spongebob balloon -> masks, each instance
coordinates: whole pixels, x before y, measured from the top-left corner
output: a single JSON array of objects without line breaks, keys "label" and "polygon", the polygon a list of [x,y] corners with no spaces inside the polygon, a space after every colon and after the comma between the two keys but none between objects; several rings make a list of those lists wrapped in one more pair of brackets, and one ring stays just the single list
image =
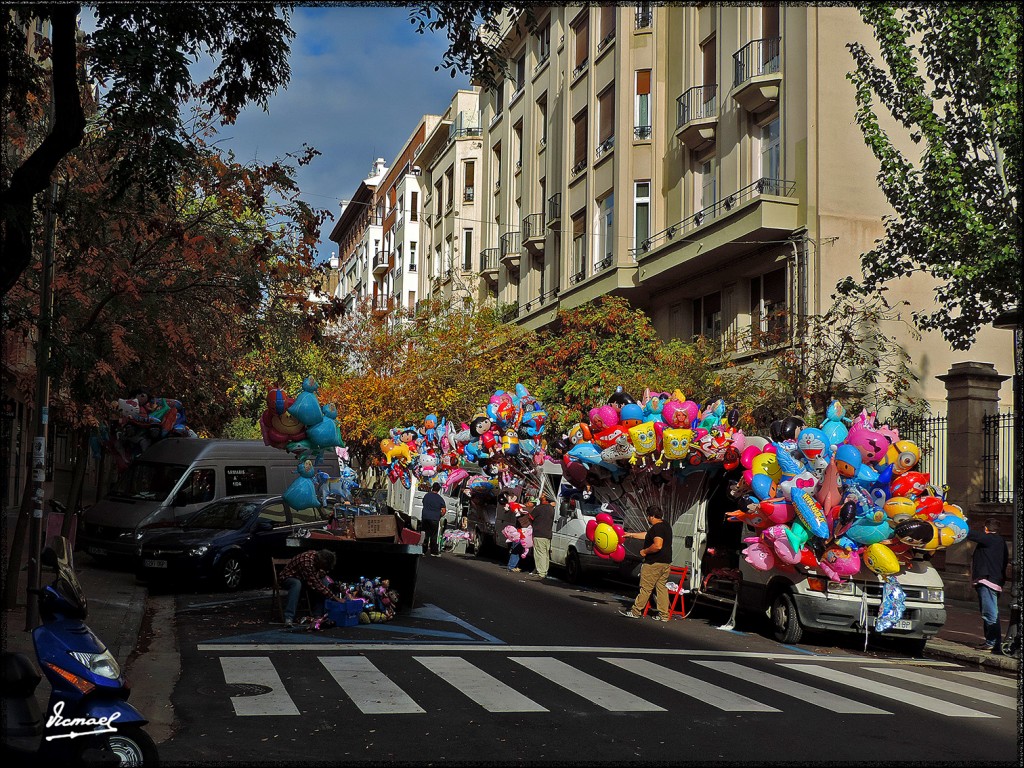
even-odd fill
[{"label": "spongebob balloon", "polygon": [[657,441],[656,432],[653,424],[648,422],[634,425],[628,430],[631,441],[635,450],[634,456],[630,459],[631,463],[636,463],[638,457],[644,457],[654,452],[657,447]]},{"label": "spongebob balloon", "polygon": [[662,436],[664,449],[663,450],[663,458],[670,460],[685,460],[690,452],[691,444],[694,438],[694,432],[690,429],[666,428],[663,432]]}]

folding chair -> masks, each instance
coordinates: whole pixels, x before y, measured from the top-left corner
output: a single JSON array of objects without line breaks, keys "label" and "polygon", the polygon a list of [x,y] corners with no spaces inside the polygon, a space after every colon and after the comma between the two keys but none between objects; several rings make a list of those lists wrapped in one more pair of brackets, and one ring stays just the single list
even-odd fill
[{"label": "folding chair", "polygon": [[[279,588],[280,572],[287,563],[290,562],[290,558],[272,558],[272,609],[275,610],[277,618],[284,623],[284,601],[286,598],[286,593]],[[300,595],[300,603],[304,599],[308,615],[313,615],[313,611],[307,589],[303,586]]]},{"label": "folding chair", "polygon": [[[676,585],[675,591],[669,586],[670,603],[667,618],[671,619],[676,615],[686,616],[684,600],[684,595],[687,590],[686,580],[688,575],[689,566],[670,566],[669,582],[675,581]],[[654,598],[653,593],[644,608],[643,615],[646,616],[650,608],[651,602]]]}]

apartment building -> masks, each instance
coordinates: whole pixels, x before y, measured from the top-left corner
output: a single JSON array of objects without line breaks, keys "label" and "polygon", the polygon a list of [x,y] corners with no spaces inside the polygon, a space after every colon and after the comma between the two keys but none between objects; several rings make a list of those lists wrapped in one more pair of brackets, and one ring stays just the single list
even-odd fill
[{"label": "apartment building", "polygon": [[337,258],[332,259],[331,267],[338,272],[337,278],[332,280],[335,285],[334,297],[343,300],[346,313],[355,308],[365,299],[375,297],[377,287],[372,275],[372,267],[375,254],[380,251],[383,243],[382,220],[382,204],[379,210],[375,192],[388,170],[383,158],[377,158],[372,165],[370,173],[359,185],[352,198],[342,202],[340,215],[328,238],[338,246]]},{"label": "apartment building", "polygon": [[426,215],[421,228],[425,268],[419,273],[419,290],[422,298],[441,301],[446,304],[461,303],[468,299],[478,304],[495,298],[497,285],[492,272],[490,281],[478,279],[482,271],[478,262],[482,228],[478,182],[483,154],[482,130],[479,107],[479,89],[457,90],[443,116],[417,151],[416,162],[422,171]]},{"label": "apartment building", "polygon": [[[509,308],[508,319],[536,329],[553,322],[559,308],[572,308],[606,294],[621,295],[649,314],[662,337],[734,339],[741,345],[737,361],[753,360],[794,343],[798,318],[824,312],[841,277],[859,274],[859,256],[884,235],[882,217],[891,211],[875,180],[878,168],[854,120],[854,93],[845,75],[854,66],[845,44],[856,39],[870,45],[873,36],[854,8],[767,4],[755,6],[536,6],[536,31],[508,24],[502,34],[510,62],[499,86],[479,91],[483,161],[474,171],[474,205],[482,220],[477,275],[479,295],[490,293]],[[913,395],[926,397],[937,411],[944,410],[944,385],[934,378],[960,359],[986,360],[1012,372],[1012,348],[1008,333],[985,328],[970,352],[953,352],[938,334],[900,337],[922,380]],[[889,296],[924,307],[934,303],[932,282],[921,277],[892,285]],[[444,206],[432,200],[427,213],[444,214]],[[1011,402],[1008,382],[1001,400]]]}]

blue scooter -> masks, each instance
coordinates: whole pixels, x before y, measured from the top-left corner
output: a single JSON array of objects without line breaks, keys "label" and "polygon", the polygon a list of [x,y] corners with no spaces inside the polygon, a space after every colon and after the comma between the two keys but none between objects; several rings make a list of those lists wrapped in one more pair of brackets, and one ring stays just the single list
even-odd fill
[{"label": "blue scooter", "polygon": [[158,766],[159,758],[155,743],[142,728],[148,721],[127,702],[130,688],[115,658],[85,623],[87,602],[73,568],[72,552],[67,539],[58,536],[43,553],[42,564],[55,569],[55,582],[39,591],[41,624],[32,631],[37,660],[52,688],[45,722],[42,718],[34,692],[41,679],[30,659],[19,653],[4,652],[2,656],[3,750],[4,764],[127,766]]}]

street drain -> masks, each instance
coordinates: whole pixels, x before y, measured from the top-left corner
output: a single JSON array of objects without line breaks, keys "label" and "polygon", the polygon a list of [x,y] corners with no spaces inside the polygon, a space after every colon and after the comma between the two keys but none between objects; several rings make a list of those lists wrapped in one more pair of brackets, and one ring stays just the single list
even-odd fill
[{"label": "street drain", "polygon": [[254,684],[227,684],[223,685],[210,687],[201,687],[195,690],[201,695],[211,697],[221,698],[226,695],[236,697],[256,696],[271,692],[273,688],[264,685]]}]

